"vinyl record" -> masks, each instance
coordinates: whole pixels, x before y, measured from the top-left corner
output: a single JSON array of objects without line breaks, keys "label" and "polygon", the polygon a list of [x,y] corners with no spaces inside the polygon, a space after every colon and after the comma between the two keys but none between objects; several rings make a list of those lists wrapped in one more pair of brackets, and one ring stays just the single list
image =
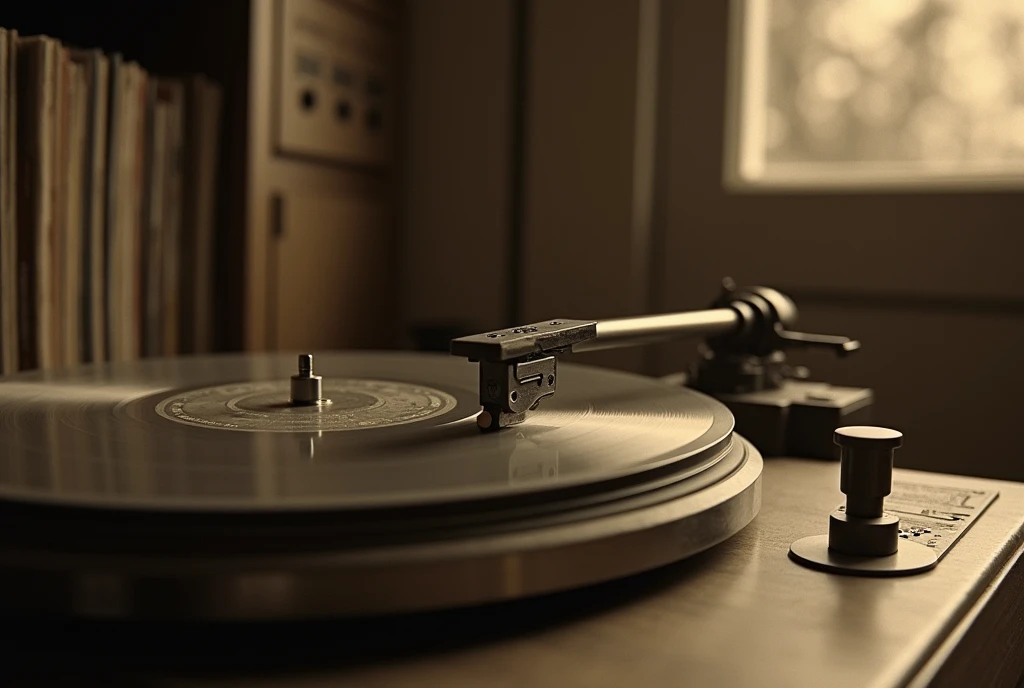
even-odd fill
[{"label": "vinyl record", "polygon": [[473,420],[479,411],[477,365],[450,356],[397,353],[317,354],[314,362],[330,405],[297,407],[289,404],[289,378],[296,370],[296,355],[222,356],[145,361],[58,374],[21,374],[0,383],[0,498],[150,509],[257,510],[381,507],[497,497],[525,491],[551,490],[639,473],[718,449],[730,436],[733,421],[724,406],[707,397],[635,375],[568,364],[560,365],[557,394],[543,401],[526,423],[495,433],[481,434]]}]

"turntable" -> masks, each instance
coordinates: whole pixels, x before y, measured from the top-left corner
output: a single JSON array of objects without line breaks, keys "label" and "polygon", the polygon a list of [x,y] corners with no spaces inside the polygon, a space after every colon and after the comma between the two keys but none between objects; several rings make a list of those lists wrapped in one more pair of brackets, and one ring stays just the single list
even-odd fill
[{"label": "turntable", "polygon": [[[14,669],[53,678],[52,671],[99,677],[142,675],[166,685],[326,685],[342,679],[365,685],[667,685],[691,676],[699,684],[921,685],[966,677],[1013,680],[1024,670],[1023,595],[1024,486],[892,469],[901,433],[868,425],[872,391],[811,382],[784,355],[793,346],[822,346],[846,356],[860,346],[848,338],[795,332],[796,308],[786,296],[767,288],[738,289],[727,281],[720,297],[705,311],[603,321],[558,318],[453,340],[450,355],[401,352],[222,355],[91,366],[59,373],[27,372],[0,381],[0,609],[22,629]],[[686,375],[657,379],[572,363],[572,353],[690,336],[705,338],[701,363]]]}]

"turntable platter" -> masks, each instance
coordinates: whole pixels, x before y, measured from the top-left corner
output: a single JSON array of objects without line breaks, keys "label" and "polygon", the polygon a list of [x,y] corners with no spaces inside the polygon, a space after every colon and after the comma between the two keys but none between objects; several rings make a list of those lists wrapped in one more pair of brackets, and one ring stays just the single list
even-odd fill
[{"label": "turntable platter", "polygon": [[7,535],[0,544],[0,607],[90,617],[145,619],[280,619],[389,613],[459,606],[563,590],[647,570],[702,551],[733,535],[753,519],[760,505],[761,458],[752,446],[733,432],[733,417],[723,405],[698,393],[637,375],[567,364],[559,365],[557,394],[545,399],[525,423],[493,433],[479,431],[478,374],[474,364],[444,355],[367,352],[316,355],[316,366],[328,404],[295,405],[289,401],[295,355],[214,356],[87,367],[61,374],[25,373],[0,381],[0,526]]},{"label": "turntable platter", "polygon": [[0,498],[143,508],[264,510],[393,506],[489,497],[602,481],[720,452],[729,441],[733,419],[718,401],[644,377],[568,364],[560,366],[558,394],[541,404],[528,423],[500,434],[480,434],[473,421],[478,411],[476,366],[448,356],[398,353],[339,353],[316,355],[317,373],[323,376],[328,406],[295,407],[288,404],[288,379],[295,371],[295,355],[221,356],[146,361],[57,374],[21,374],[0,384]]}]

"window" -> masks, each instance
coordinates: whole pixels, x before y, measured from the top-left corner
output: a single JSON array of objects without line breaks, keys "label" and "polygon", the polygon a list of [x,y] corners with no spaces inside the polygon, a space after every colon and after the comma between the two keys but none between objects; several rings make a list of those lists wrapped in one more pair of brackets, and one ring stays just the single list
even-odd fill
[{"label": "window", "polygon": [[1024,1],[1015,0],[735,0],[732,7],[729,120],[727,150],[727,181],[736,188],[866,188],[1024,186]]}]

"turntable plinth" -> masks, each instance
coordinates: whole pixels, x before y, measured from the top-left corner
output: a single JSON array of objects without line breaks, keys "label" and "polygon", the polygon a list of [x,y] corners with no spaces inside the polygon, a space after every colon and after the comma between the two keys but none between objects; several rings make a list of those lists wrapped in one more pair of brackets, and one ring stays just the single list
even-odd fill
[{"label": "turntable plinth", "polygon": [[841,499],[835,465],[811,461],[771,459],[765,462],[763,502],[758,518],[733,538],[690,560],[625,580],[565,594],[467,610],[370,621],[188,630],[138,629],[114,642],[107,627],[45,627],[19,637],[26,647],[22,656],[37,672],[59,665],[70,675],[112,677],[119,665],[136,677],[143,672],[163,687],[218,688],[229,686],[311,688],[339,685],[384,686],[509,687],[555,685],[565,688],[640,686],[912,686],[1015,685],[1024,667],[1024,640],[1020,620],[1024,614],[1024,485],[898,470],[894,481],[1000,493],[934,570],[911,578],[875,579],[833,575],[804,568],[787,558],[790,542],[821,530],[823,519]]}]

